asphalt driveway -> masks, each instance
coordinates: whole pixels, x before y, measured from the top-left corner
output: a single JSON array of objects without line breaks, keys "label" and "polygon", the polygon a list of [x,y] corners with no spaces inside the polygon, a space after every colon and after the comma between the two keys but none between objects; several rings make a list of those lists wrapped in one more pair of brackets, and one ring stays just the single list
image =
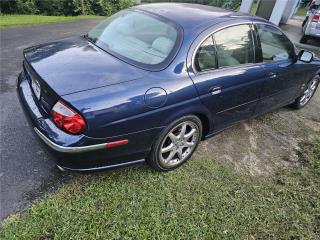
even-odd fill
[{"label": "asphalt driveway", "polygon": [[1,189],[0,220],[4,219],[8,215],[24,209],[34,200],[45,193],[49,193],[62,183],[70,179],[73,175],[69,173],[62,173],[57,170],[52,160],[53,157],[40,145],[38,139],[29,127],[18,101],[15,88],[16,79],[21,69],[23,49],[29,46],[75,35],[81,35],[98,23],[100,20],[86,20],[69,23],[53,24],[34,26],[1,29],[1,52],[0,56],[1,60],[0,99],[0,129],[1,139],[0,150],[1,166],[0,173]]},{"label": "asphalt driveway", "polygon": [[[100,21],[97,20],[87,20],[70,23],[54,24],[47,25],[1,29],[1,68],[0,91],[0,149],[1,167],[0,171],[1,193],[1,220],[10,214],[23,210],[35,200],[47,193],[53,192],[58,186],[74,177],[79,177],[79,174],[63,173],[57,170],[52,160],[53,156],[40,145],[39,140],[28,125],[17,99],[15,88],[15,81],[21,69],[23,49],[29,46],[71,36],[83,34],[89,29]],[[269,173],[274,165],[284,165],[295,164],[294,150],[298,147],[298,143],[320,135],[320,95],[319,90],[315,97],[307,107],[299,111],[294,111],[284,108],[263,116],[228,129],[218,136],[202,143],[196,154],[212,159],[233,164],[236,169],[247,169],[250,174]]]}]

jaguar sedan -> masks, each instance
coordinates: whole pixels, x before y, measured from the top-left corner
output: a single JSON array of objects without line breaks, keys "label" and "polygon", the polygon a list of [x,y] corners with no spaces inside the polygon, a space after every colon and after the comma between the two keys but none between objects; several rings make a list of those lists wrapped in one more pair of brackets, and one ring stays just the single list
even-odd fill
[{"label": "jaguar sedan", "polygon": [[293,44],[278,27],[263,19],[249,15],[201,5],[165,3],[136,6],[119,12],[99,24],[85,35],[65,39],[28,48],[24,50],[23,70],[17,80],[17,90],[22,106],[31,122],[35,132],[49,148],[57,155],[56,162],[60,169],[76,170],[81,171],[98,170],[146,162],[155,169],[161,171],[173,170],[187,161],[195,151],[200,141],[205,139],[240,121],[262,114],[287,105],[297,109],[304,107],[313,96],[319,83],[320,63],[311,52],[303,51],[297,52]]}]

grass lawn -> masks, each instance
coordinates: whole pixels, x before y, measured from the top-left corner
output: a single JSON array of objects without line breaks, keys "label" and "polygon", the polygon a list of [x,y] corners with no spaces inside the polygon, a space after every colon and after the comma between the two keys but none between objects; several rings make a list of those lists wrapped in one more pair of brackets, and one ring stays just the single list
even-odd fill
[{"label": "grass lawn", "polygon": [[273,176],[265,177],[254,177],[235,172],[230,166],[224,165],[206,157],[199,157],[199,154],[180,169],[167,174],[157,173],[144,166],[117,170],[99,174],[81,175],[52,195],[36,203],[24,214],[11,216],[2,223],[0,239],[185,239],[320,239],[320,139],[312,144],[304,145],[300,153],[301,166],[294,169],[279,169]]},{"label": "grass lawn", "polygon": [[297,12],[294,14],[297,16],[306,16],[307,10],[307,8],[298,8]]},{"label": "grass lawn", "polygon": [[250,13],[253,15],[255,15],[257,11],[257,5],[255,2],[252,6]]},{"label": "grass lawn", "polygon": [[6,27],[10,27],[26,25],[31,25],[46,24],[50,23],[67,22],[84,19],[102,19],[107,17],[101,16],[88,15],[74,16],[53,16],[31,15],[0,15],[0,27],[2,28]]}]

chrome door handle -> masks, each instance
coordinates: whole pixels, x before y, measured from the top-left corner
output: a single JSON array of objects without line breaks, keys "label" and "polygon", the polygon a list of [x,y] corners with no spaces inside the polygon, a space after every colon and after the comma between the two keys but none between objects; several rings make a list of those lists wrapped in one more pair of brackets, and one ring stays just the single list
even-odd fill
[{"label": "chrome door handle", "polygon": [[277,74],[273,72],[271,72],[268,74],[269,78],[276,78],[277,76]]},{"label": "chrome door handle", "polygon": [[210,88],[209,92],[213,95],[215,95],[221,93],[221,87],[219,86],[214,87]]}]

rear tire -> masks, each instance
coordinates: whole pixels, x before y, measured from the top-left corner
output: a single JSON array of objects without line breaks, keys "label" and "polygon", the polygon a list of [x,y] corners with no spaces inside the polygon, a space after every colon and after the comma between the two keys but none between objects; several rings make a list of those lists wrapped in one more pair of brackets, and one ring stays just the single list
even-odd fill
[{"label": "rear tire", "polygon": [[173,170],[177,168],[187,161],[192,155],[197,148],[200,141],[202,137],[202,129],[203,129],[201,121],[199,118],[193,115],[189,115],[180,118],[176,120],[164,129],[154,144],[149,156],[147,159],[147,163],[153,168],[158,171],[165,172]]},{"label": "rear tire", "polygon": [[303,22],[302,25],[302,27],[303,29],[308,20],[308,17],[306,17]]},{"label": "rear tire", "polygon": [[307,105],[310,101],[315,93],[318,87],[320,80],[320,76],[318,75],[317,75],[307,84],[302,94],[291,104],[289,106],[295,109],[300,109]]},{"label": "rear tire", "polygon": [[300,43],[304,43],[303,44],[307,43],[308,39],[309,41],[309,36],[303,35],[301,39],[300,38]]}]

